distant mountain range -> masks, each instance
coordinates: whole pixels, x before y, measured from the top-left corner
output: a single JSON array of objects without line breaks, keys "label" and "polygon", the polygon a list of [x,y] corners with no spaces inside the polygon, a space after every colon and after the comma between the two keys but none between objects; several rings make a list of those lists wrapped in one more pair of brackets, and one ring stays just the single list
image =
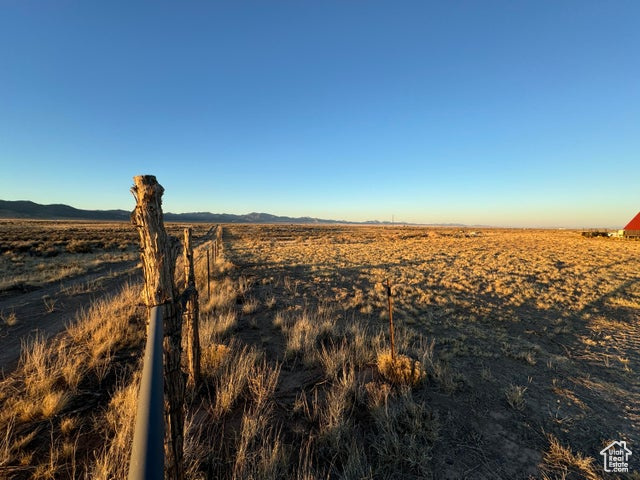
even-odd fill
[{"label": "distant mountain range", "polygon": [[[0,200],[0,218],[12,218],[58,220],[91,220],[114,221],[129,221],[131,212],[123,210],[84,210],[61,204],[42,205],[29,201],[10,201]],[[376,221],[352,222],[304,217],[296,217],[278,216],[265,213],[258,213],[254,212],[242,215],[229,214],[225,213],[196,212],[175,214],[167,212],[164,216],[165,221],[191,223],[199,222],[206,223],[285,223],[308,224],[366,224],[373,225],[378,224],[383,225],[392,223]]]}]

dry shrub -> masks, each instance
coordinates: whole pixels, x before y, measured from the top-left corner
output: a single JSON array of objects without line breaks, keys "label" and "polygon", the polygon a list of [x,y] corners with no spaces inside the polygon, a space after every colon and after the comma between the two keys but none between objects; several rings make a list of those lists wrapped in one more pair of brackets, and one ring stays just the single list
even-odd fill
[{"label": "dry shrub", "polygon": [[386,404],[389,397],[392,392],[391,387],[387,383],[373,382],[369,382],[364,385],[367,396],[367,403],[370,409],[380,407]]},{"label": "dry shrub", "polygon": [[335,333],[335,324],[330,311],[318,311],[315,314],[305,310],[302,314],[292,319],[282,321],[282,318],[275,317],[274,323],[279,323],[283,331],[287,341],[285,356],[288,358],[294,358],[301,355],[307,365],[313,365],[316,361],[316,354],[319,346],[325,341],[329,340]]},{"label": "dry shrub", "polygon": [[375,358],[375,352],[380,350],[383,339],[383,335],[379,334],[373,334],[365,323],[358,321],[353,321],[347,326],[345,334],[347,344],[350,351],[351,359],[356,367],[361,367],[369,364],[373,362]]},{"label": "dry shrub", "polygon": [[245,346],[241,348],[235,344],[230,344],[230,352],[226,354],[215,378],[215,390],[216,394],[214,408],[215,416],[221,416],[231,410],[235,403],[245,390],[248,385],[250,379],[255,373],[255,366],[259,358],[259,354],[255,349]]},{"label": "dry shrub", "polygon": [[108,408],[104,416],[106,423],[106,429],[103,449],[96,455],[95,462],[92,469],[91,478],[98,479],[126,478],[128,471],[129,460],[134,428],[140,377],[140,372],[137,372],[131,383],[118,389],[113,395]]},{"label": "dry shrub", "polygon": [[248,386],[256,409],[262,409],[263,407],[272,396],[275,390],[280,374],[280,364],[272,368],[263,360],[262,364],[256,365],[254,369],[254,373],[249,379]]},{"label": "dry shrub", "polygon": [[382,376],[393,384],[400,385],[416,386],[424,380],[426,373],[421,363],[410,358],[404,355],[397,355],[394,361],[390,352],[383,352],[378,355],[377,360],[377,367]]},{"label": "dry shrub", "polygon": [[8,465],[12,458],[13,440],[14,429],[15,423],[15,418],[9,418],[5,425],[5,431],[2,433],[0,433],[0,468]]},{"label": "dry shrub", "polygon": [[185,478],[191,480],[203,480],[208,477],[202,473],[202,465],[206,463],[211,451],[211,434],[208,430],[210,427],[202,416],[196,416],[187,409],[185,418],[184,429],[184,458]]},{"label": "dry shrub", "polygon": [[225,274],[232,270],[235,266],[234,264],[229,261],[225,260],[221,260],[223,261],[219,261],[213,266],[215,267],[215,271],[219,273],[220,274]]},{"label": "dry shrub", "polygon": [[548,434],[549,445],[548,450],[543,453],[543,463],[539,466],[543,474],[543,479],[559,478],[567,480],[597,480],[601,478],[595,468],[593,458],[584,456],[580,453],[574,454],[571,449],[562,445],[554,435]]},{"label": "dry shrub", "polygon": [[335,379],[343,368],[347,365],[360,368],[370,364],[375,359],[375,351],[380,349],[378,336],[371,336],[367,327],[360,322],[354,322],[345,327],[341,325],[332,325],[331,330],[320,333],[316,338],[316,345],[310,344],[306,351],[305,363],[312,364],[319,363],[324,368],[326,378]]},{"label": "dry shrub", "polygon": [[227,311],[216,314],[212,313],[202,315],[201,313],[199,330],[200,334],[201,344],[214,343],[219,342],[229,336],[234,330],[237,325],[237,313],[234,311]]},{"label": "dry shrub", "polygon": [[282,442],[280,432],[269,426],[270,417],[264,414],[245,413],[242,420],[241,433],[236,452],[231,479],[253,479],[276,480],[287,477],[289,458],[288,453]]},{"label": "dry shrub", "polygon": [[525,408],[525,402],[524,395],[528,387],[510,384],[505,390],[505,396],[507,401],[510,406],[516,410],[521,411]]},{"label": "dry shrub", "polygon": [[248,315],[254,313],[259,309],[260,305],[259,301],[256,299],[252,297],[250,297],[243,303],[242,310],[243,313]]},{"label": "dry shrub", "polygon": [[342,368],[349,363],[349,352],[345,341],[338,345],[333,345],[327,348],[323,345],[318,353],[318,356],[320,363],[323,367],[326,377],[330,379],[335,379]]},{"label": "dry shrub", "polygon": [[229,348],[223,344],[209,344],[202,347],[201,362],[201,368],[203,373],[207,375],[212,375],[220,369],[220,368],[225,362],[229,353]]},{"label": "dry shrub", "polygon": [[77,359],[71,350],[63,344],[49,345],[44,337],[38,335],[30,342],[24,342],[20,363],[19,371],[23,380],[23,388],[18,387],[14,394],[7,398],[3,406],[3,411],[0,415],[0,423],[12,416],[16,416],[24,422],[40,418],[48,418],[60,412],[68,403],[71,398],[70,394],[65,388],[75,391],[77,384],[77,378],[73,375],[68,378],[65,372],[69,374]]},{"label": "dry shrub", "polygon": [[41,414],[41,404],[40,400],[35,402],[27,399],[18,399],[8,405],[12,415],[17,415],[17,416],[21,422],[26,422],[37,419]]},{"label": "dry shrub", "polygon": [[[89,367],[83,362],[79,363],[69,361],[64,364],[61,369],[61,373],[68,387],[73,393],[77,393],[79,382],[86,376]],[[69,348],[68,358],[77,358]]]},{"label": "dry shrub", "polygon": [[227,312],[235,308],[236,300],[240,294],[238,285],[226,276],[221,282],[214,282],[210,297],[201,307],[201,313],[207,313],[212,311],[219,312]]},{"label": "dry shrub", "polygon": [[22,346],[22,352],[20,362],[22,366],[24,374],[24,381],[26,389],[26,396],[35,399],[47,394],[52,388],[56,381],[59,374],[59,370],[55,362],[57,359],[48,348],[46,338],[37,334],[32,343],[24,342]]},{"label": "dry shrub", "polygon": [[0,312],[0,319],[5,325],[9,326],[13,326],[17,324],[18,320],[16,315],[13,311],[5,315],[4,312]]},{"label": "dry shrub", "polygon": [[276,307],[277,301],[276,297],[273,295],[272,295],[266,300],[265,305],[270,310]]},{"label": "dry shrub", "polygon": [[353,440],[347,447],[346,458],[344,462],[342,472],[342,478],[348,479],[371,480],[375,478],[373,473],[374,469],[370,464],[365,451],[366,449],[363,445],[359,445],[357,441]]},{"label": "dry shrub", "polygon": [[288,328],[293,324],[293,323],[292,319],[291,319],[281,311],[277,311],[274,317],[273,322],[274,327],[283,329]]},{"label": "dry shrub", "polygon": [[252,400],[245,409],[243,416],[240,435],[235,456],[232,478],[242,479],[246,478],[277,479],[286,477],[288,466],[288,453],[281,440],[280,430],[273,425],[273,396],[280,372],[280,367],[271,368],[263,360],[262,364],[256,364],[253,369],[249,378],[248,385]]},{"label": "dry shrub", "polygon": [[68,392],[62,391],[51,391],[46,394],[42,400],[41,411],[44,418],[49,418],[58,413],[66,406],[71,398],[71,396]]},{"label": "dry shrub", "polygon": [[67,245],[66,248],[67,252],[72,253],[92,253],[92,247],[91,243],[83,240],[72,239]]},{"label": "dry shrub", "polygon": [[77,428],[79,423],[77,417],[66,417],[61,420],[60,425],[60,429],[63,435],[68,436],[72,434]]},{"label": "dry shrub", "polygon": [[60,453],[61,457],[68,460],[72,460],[75,458],[77,451],[77,443],[69,441],[63,441],[60,449]]},{"label": "dry shrub", "polygon": [[[200,426],[191,426],[187,417],[187,434],[185,438],[185,449],[205,452],[199,458],[187,459],[188,468],[194,473],[206,461],[211,461],[214,472],[208,478],[248,479],[252,478],[269,479],[287,478],[289,454],[282,441],[279,427],[274,422],[273,410],[274,404],[273,397],[280,373],[280,365],[271,365],[254,349],[233,341],[227,346],[214,344],[207,347],[212,359],[205,373],[211,377],[213,395],[201,415],[197,416]],[[238,418],[236,407],[244,406],[237,434],[232,439],[218,427],[228,417],[233,419]],[[196,473],[191,478],[202,478],[202,473]],[[205,432],[203,425],[207,425],[211,428]]]},{"label": "dry shrub", "polygon": [[373,460],[375,471],[383,478],[394,478],[399,472],[403,472],[403,478],[432,478],[432,462],[431,451],[438,435],[439,427],[438,421],[424,403],[415,402],[410,391],[406,390],[396,397],[390,398],[385,405],[371,410],[375,424],[375,433],[372,437],[372,447],[375,453]]},{"label": "dry shrub", "polygon": [[104,358],[110,356],[111,352],[123,346],[130,345],[141,339],[145,333],[137,324],[132,324],[131,319],[136,315],[136,305],[139,300],[140,286],[128,282],[117,295],[100,299],[92,303],[88,310],[79,312],[76,324],[67,327],[67,331],[75,343],[85,346],[91,355],[90,362],[92,366]]},{"label": "dry shrub", "polygon": [[[350,411],[355,404],[356,384],[355,371],[352,366],[345,365],[342,370],[337,380],[333,382],[327,393],[326,406],[321,423],[326,432],[332,432],[333,435],[339,430],[344,430],[348,423]],[[336,442],[336,447],[339,443],[340,442]]]}]

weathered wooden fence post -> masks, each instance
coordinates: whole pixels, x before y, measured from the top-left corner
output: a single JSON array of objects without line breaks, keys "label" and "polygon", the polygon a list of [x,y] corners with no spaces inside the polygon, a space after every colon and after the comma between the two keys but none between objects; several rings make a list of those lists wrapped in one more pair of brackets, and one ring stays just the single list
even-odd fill
[{"label": "weathered wooden fence post", "polygon": [[[215,266],[215,264],[217,260],[217,236],[213,241],[213,262]],[[217,228],[219,228],[220,227],[216,227],[216,236],[217,234]]]},{"label": "weathered wooden fence post", "polygon": [[198,384],[200,376],[200,355],[199,332],[199,315],[198,292],[196,288],[195,281],[191,228],[184,228],[184,249],[183,249],[185,273],[185,289],[186,301],[183,316],[185,321],[187,342],[188,385],[194,387]]},{"label": "weathered wooden fence post", "polygon": [[136,200],[137,204],[131,216],[132,222],[138,229],[141,247],[141,255],[145,284],[142,294],[143,300],[149,308],[156,307],[162,310],[164,337],[163,341],[164,361],[165,422],[166,426],[165,436],[166,478],[173,480],[184,480],[183,458],[184,402],[184,381],[180,367],[181,347],[181,324],[176,303],[176,289],[174,283],[174,274],[177,255],[177,242],[166,234],[163,222],[162,201],[163,188],[152,175],[134,176],[134,185],[131,190]]},{"label": "weathered wooden fence post", "polygon": [[219,224],[216,230],[215,247],[215,252],[214,263],[217,259],[220,251],[222,238],[221,237],[222,230],[220,225]]}]

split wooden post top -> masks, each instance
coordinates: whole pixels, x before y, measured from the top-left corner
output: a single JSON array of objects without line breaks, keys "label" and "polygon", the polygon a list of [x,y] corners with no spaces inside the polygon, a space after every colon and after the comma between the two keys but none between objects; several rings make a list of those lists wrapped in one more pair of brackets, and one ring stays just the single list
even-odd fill
[{"label": "split wooden post top", "polygon": [[142,295],[144,303],[148,306],[153,306],[173,302],[176,294],[173,279],[173,272],[176,254],[164,227],[162,208],[162,197],[164,190],[153,175],[134,176],[134,186],[130,189],[136,200],[136,206],[131,216],[132,223],[136,226],[140,237],[141,253],[145,286]]},{"label": "split wooden post top", "polygon": [[167,234],[163,224],[162,201],[163,188],[153,175],[134,176],[134,184],[131,191],[136,200],[136,206],[131,216],[132,223],[136,226],[140,237],[141,255],[145,283],[142,295],[144,303],[149,307],[159,307],[163,323],[164,337],[163,343],[164,357],[163,367],[164,375],[165,421],[165,478],[169,480],[184,480],[183,444],[184,422],[184,381],[181,368],[181,333],[182,325],[175,302],[178,293],[174,281],[175,266],[178,253],[178,241]]}]

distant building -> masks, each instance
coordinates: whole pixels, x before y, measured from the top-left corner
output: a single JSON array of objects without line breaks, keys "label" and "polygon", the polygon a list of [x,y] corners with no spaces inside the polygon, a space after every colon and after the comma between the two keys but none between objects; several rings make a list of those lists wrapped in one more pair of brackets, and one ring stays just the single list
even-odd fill
[{"label": "distant building", "polygon": [[624,237],[629,238],[640,238],[640,211],[624,228]]}]

